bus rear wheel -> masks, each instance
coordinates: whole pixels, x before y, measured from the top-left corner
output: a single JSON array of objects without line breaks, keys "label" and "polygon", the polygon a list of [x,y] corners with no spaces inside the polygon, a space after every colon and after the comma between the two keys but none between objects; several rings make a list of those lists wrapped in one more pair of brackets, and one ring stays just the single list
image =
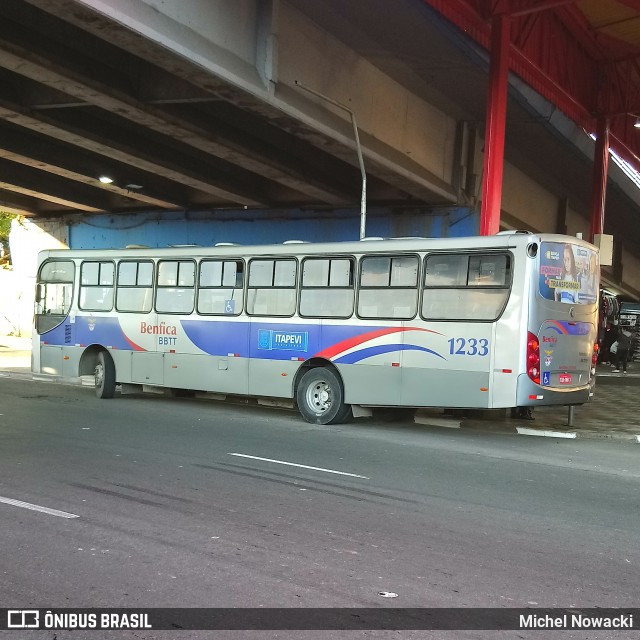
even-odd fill
[{"label": "bus rear wheel", "polygon": [[296,392],[297,405],[302,416],[308,422],[318,424],[336,424],[346,422],[353,416],[350,405],[344,403],[344,393],[341,381],[335,373],[328,368],[318,367],[309,370],[303,376],[298,385]]},{"label": "bus rear wheel", "polygon": [[95,369],[95,388],[97,397],[103,399],[109,399],[114,397],[116,384],[115,373],[115,366],[111,357],[107,352],[102,351],[98,354],[98,358]]}]

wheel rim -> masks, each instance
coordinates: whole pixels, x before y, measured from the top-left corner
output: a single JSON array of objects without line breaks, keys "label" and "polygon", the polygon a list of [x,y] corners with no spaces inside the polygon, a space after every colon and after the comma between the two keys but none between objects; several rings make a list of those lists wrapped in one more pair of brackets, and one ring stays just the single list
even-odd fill
[{"label": "wheel rim", "polygon": [[307,405],[317,414],[322,414],[330,409],[332,402],[332,390],[330,385],[325,381],[319,381],[307,387],[306,396]]},{"label": "wheel rim", "polygon": [[103,382],[104,378],[104,369],[103,364],[99,363],[96,365],[95,372],[95,383],[96,387],[102,387]]}]

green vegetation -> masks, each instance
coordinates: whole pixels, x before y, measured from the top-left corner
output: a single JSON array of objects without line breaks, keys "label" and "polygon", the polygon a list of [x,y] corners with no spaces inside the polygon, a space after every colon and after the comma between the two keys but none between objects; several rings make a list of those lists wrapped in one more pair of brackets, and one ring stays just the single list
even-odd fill
[{"label": "green vegetation", "polygon": [[0,211],[0,242],[8,241],[9,232],[11,227],[11,222],[16,216],[12,214]]},{"label": "green vegetation", "polygon": [[0,211],[0,264],[1,264],[9,260],[9,236],[12,220],[18,216],[6,212]]}]

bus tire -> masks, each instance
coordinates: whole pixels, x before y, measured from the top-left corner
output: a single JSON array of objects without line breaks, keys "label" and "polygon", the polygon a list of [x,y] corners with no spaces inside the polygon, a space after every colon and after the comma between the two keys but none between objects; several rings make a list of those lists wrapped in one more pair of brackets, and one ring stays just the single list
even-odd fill
[{"label": "bus tire", "polygon": [[296,399],[299,410],[305,421],[316,424],[336,424],[346,422],[352,417],[351,406],[344,403],[344,393],[342,384],[338,376],[330,369],[322,367],[316,367],[306,372],[302,377],[296,389]]},{"label": "bus tire", "polygon": [[114,397],[116,384],[115,366],[111,357],[106,351],[99,351],[95,371],[95,388],[97,397],[103,399],[109,399]]}]

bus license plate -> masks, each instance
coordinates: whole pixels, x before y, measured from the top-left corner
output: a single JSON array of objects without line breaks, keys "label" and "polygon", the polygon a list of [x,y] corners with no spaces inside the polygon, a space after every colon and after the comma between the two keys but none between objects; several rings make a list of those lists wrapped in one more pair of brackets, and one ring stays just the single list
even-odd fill
[{"label": "bus license plate", "polygon": [[571,374],[559,374],[559,383],[562,384],[569,384],[572,382],[572,378]]}]

